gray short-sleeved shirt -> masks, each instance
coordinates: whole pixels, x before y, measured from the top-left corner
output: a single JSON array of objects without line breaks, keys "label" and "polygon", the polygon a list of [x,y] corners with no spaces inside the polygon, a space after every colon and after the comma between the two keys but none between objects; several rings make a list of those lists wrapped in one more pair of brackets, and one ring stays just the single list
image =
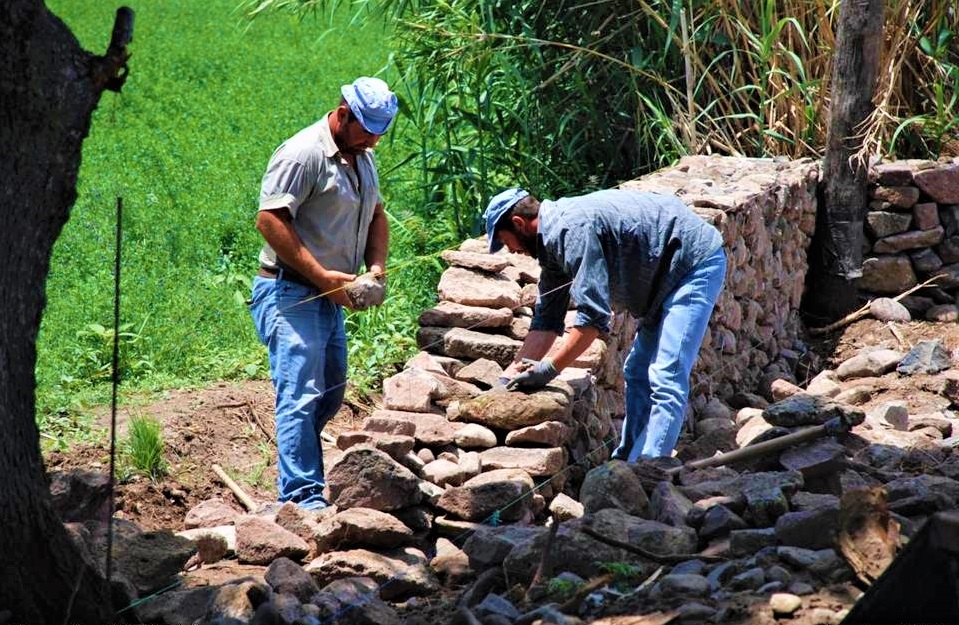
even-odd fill
[{"label": "gray short-sleeved shirt", "polygon": [[[259,210],[290,209],[295,230],[307,248],[325,269],[356,274],[363,262],[369,228],[377,203],[381,202],[376,168],[372,150],[366,150],[356,156],[356,171],[349,166],[333,140],[327,116],[299,132],[279,146],[273,154],[262,179]],[[276,254],[268,244],[262,248],[259,259],[262,266],[276,267]]]}]

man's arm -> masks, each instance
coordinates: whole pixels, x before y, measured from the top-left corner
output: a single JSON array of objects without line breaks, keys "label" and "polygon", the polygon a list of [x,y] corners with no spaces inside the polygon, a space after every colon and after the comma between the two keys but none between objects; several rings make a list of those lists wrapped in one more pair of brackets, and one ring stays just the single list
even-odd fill
[{"label": "man's arm", "polygon": [[316,285],[331,301],[342,306],[350,307],[350,301],[342,287],[347,283],[355,279],[356,275],[329,270],[323,267],[307,249],[293,227],[292,217],[287,207],[273,210],[259,210],[255,225],[266,241],[284,263]]},{"label": "man's arm", "polygon": [[364,258],[368,271],[378,274],[384,273],[388,251],[389,241],[388,220],[382,203],[377,203],[368,231],[367,243]]}]

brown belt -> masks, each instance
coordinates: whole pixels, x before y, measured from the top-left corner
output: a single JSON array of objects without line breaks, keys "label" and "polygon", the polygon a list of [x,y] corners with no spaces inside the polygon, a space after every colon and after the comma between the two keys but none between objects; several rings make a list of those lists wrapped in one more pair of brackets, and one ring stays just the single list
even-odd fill
[{"label": "brown belt", "polygon": [[302,276],[288,269],[275,269],[261,266],[256,274],[261,277],[273,279],[279,279],[298,284],[311,288],[317,288],[311,282]]}]

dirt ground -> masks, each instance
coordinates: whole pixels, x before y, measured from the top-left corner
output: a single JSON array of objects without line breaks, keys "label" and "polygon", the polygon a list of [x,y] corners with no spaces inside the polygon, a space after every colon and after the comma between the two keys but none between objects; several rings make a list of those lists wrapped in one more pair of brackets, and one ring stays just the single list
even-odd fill
[{"label": "dirt ground", "polygon": [[[184,517],[190,508],[209,498],[220,497],[242,510],[242,504],[220,481],[211,468],[216,463],[257,502],[276,501],[276,451],[273,432],[273,391],[269,381],[221,383],[198,390],[173,390],[148,403],[121,407],[118,413],[118,445],[125,433],[125,425],[131,416],[148,416],[158,419],[163,426],[168,474],[157,482],[138,476],[118,484],[116,494],[117,515],[132,521],[147,530],[159,529],[182,530]],[[65,452],[50,452],[45,456],[48,472],[78,469],[109,470],[109,437],[106,433],[98,444],[76,446]],[[334,437],[341,431],[360,427],[368,407],[346,403],[325,430]],[[325,459],[331,463],[339,453],[334,445],[324,443]],[[109,413],[98,416],[98,426],[109,432]]]}]

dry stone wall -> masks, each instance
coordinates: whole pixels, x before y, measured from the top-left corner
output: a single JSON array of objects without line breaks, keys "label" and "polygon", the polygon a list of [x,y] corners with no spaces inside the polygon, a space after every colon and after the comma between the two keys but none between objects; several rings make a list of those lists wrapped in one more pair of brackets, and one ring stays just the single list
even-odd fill
[{"label": "dry stone wall", "polygon": [[866,230],[863,271],[859,286],[870,296],[886,296],[897,295],[936,275],[941,275],[934,285],[904,299],[903,303],[914,318],[925,318],[932,321],[954,321],[959,319],[956,297],[959,292],[959,164],[908,160],[876,165],[870,172],[870,203],[864,226]]},{"label": "dry stone wall", "polygon": [[[609,335],[597,341],[545,391],[530,394],[490,390],[517,352],[529,329],[540,271],[535,259],[506,252],[488,255],[485,240],[475,238],[442,255],[449,267],[439,280],[437,305],[421,314],[417,340],[422,351],[407,363],[404,371],[384,381],[383,407],[366,420],[363,431],[342,434],[338,444],[347,451],[372,446],[413,470],[415,474],[447,492],[426,497],[442,516],[457,521],[479,522],[496,507],[497,498],[478,506],[476,492],[488,492],[486,472],[513,472],[502,495],[506,500],[526,490],[536,494],[510,514],[514,516],[540,515],[562,491],[575,497],[586,471],[606,461],[617,440],[624,408],[622,367],[639,322],[626,314],[615,314]],[[731,416],[725,402],[737,393],[753,391],[763,377],[780,378],[795,365],[799,306],[806,267],[806,250],[815,225],[817,166],[813,161],[783,162],[773,160],[688,157],[675,166],[623,186],[678,196],[721,231],[730,261],[725,287],[693,375],[691,409],[699,420]]]},{"label": "dry stone wall", "polygon": [[791,378],[803,347],[798,342],[801,326],[798,313],[807,269],[807,250],[814,232],[819,164],[810,160],[789,161],[696,156],[683,158],[679,164],[622,186],[677,196],[721,231],[728,259],[726,280],[691,380],[691,407],[701,416],[711,416],[707,410],[709,398],[717,397],[726,401],[738,392],[752,391],[779,377]]}]

